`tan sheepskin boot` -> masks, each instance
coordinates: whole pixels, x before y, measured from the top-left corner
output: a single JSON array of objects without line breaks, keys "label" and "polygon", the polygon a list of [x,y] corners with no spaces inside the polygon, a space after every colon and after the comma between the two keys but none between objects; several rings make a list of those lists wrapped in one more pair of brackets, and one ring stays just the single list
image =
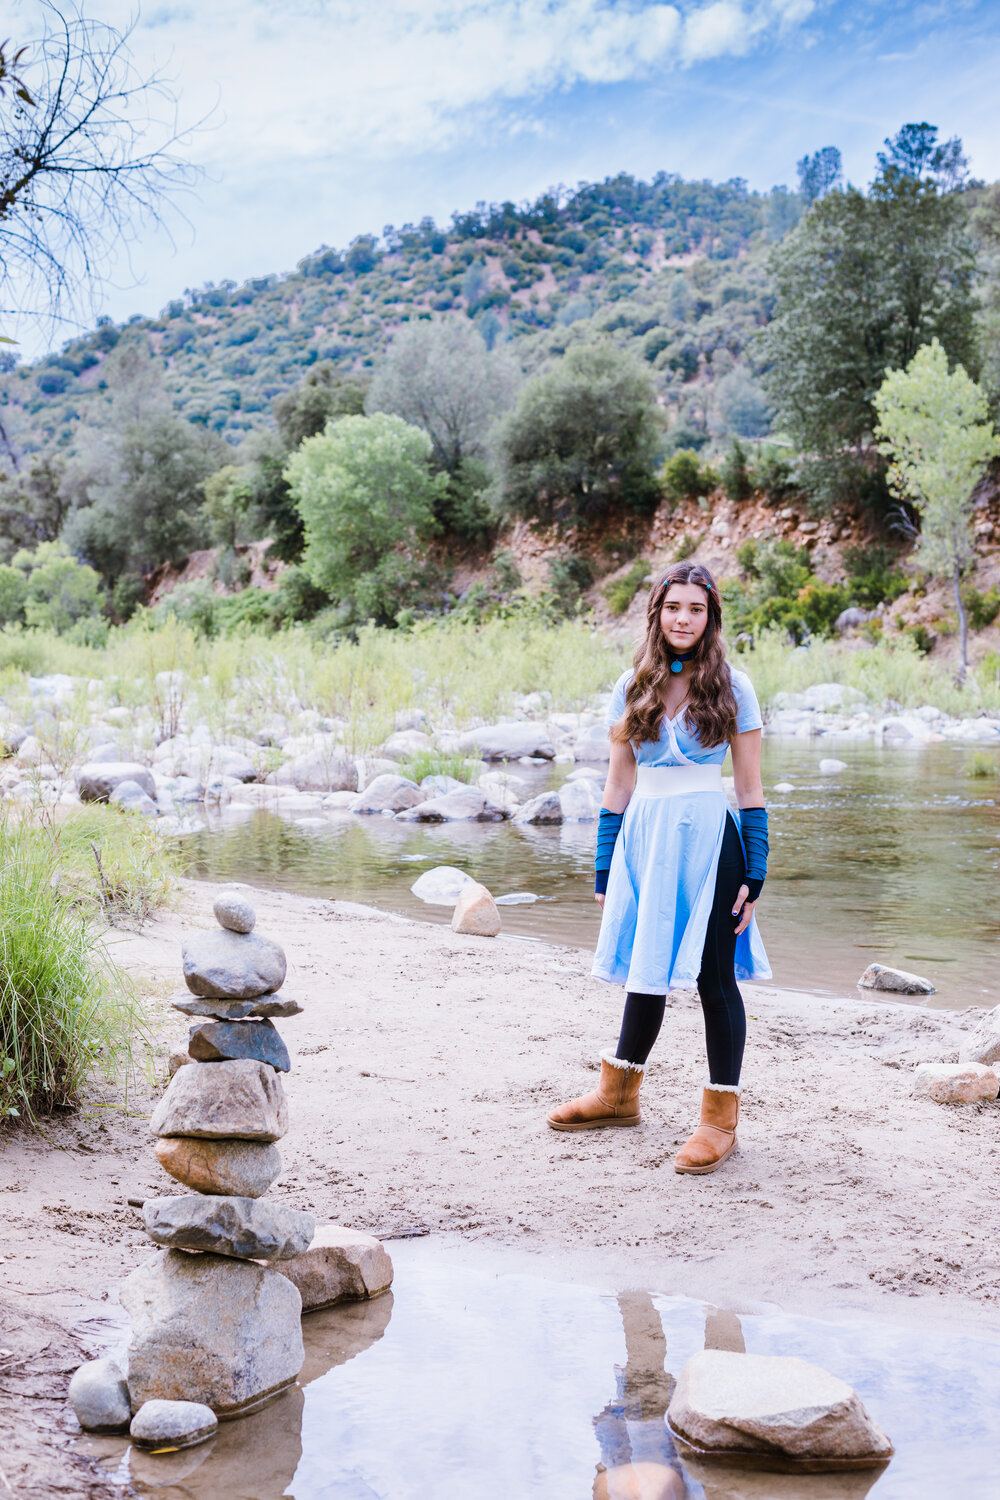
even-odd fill
[{"label": "tan sheepskin boot", "polygon": [[563,1131],[574,1131],[606,1126],[629,1126],[638,1124],[640,1120],[638,1098],[644,1071],[644,1067],[603,1053],[601,1060],[601,1076],[597,1089],[556,1108],[546,1117],[550,1128]]},{"label": "tan sheepskin boot", "polygon": [[714,1172],[737,1146],[736,1130],[739,1114],[740,1089],[708,1083],[703,1088],[700,1122],[691,1136],[675,1157],[674,1166],[677,1173],[700,1175]]}]

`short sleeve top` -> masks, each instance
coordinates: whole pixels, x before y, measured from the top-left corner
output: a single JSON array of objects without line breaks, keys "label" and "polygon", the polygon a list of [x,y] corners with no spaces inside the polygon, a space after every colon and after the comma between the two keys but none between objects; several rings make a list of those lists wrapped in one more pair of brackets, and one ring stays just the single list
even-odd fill
[{"label": "short sleeve top", "polygon": [[[700,764],[723,764],[729,746],[725,743],[708,747],[702,745],[695,731],[686,721],[686,711],[683,707],[671,722],[664,716],[658,741],[633,744],[638,764],[650,766],[679,763],[674,748],[675,743],[685,759]],[[746,674],[730,666],[731,682],[737,705],[737,734],[760,729],[763,721],[754,688]],[[622,717],[625,707],[626,692],[635,672],[629,668],[615,683],[605,721],[609,728]]]}]

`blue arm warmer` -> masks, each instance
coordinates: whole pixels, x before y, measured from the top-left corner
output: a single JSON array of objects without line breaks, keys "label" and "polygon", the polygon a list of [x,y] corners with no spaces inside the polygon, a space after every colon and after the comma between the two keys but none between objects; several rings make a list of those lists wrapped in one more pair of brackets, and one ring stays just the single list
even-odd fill
[{"label": "blue arm warmer", "polygon": [[606,892],[608,877],[615,845],[624,817],[624,813],[615,813],[606,808],[601,807],[598,824],[597,845],[595,857],[595,893],[602,894]]},{"label": "blue arm warmer", "polygon": [[740,827],[746,854],[746,881],[749,891],[749,899],[752,903],[758,899],[767,873],[767,861],[769,849],[767,810],[763,807],[740,809]]}]

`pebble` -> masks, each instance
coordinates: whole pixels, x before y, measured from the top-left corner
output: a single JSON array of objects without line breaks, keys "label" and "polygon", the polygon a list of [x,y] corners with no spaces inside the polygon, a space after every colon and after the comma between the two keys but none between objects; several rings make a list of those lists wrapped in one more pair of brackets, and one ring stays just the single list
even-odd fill
[{"label": "pebble", "polygon": [[249,934],[255,925],[256,917],[253,906],[243,896],[231,891],[224,891],[216,899],[213,905],[213,913],[222,928],[240,934]]},{"label": "pebble", "polygon": [[76,1370],[69,1383],[69,1399],[81,1428],[92,1432],[115,1433],[127,1430],[131,1415],[129,1391],[123,1372],[117,1362],[110,1358],[99,1358],[83,1364]]},{"label": "pebble", "polygon": [[143,1403],[132,1420],[129,1431],[133,1441],[138,1447],[148,1450],[174,1451],[194,1446],[213,1436],[218,1429],[218,1419],[210,1407],[193,1401],[153,1399]]}]

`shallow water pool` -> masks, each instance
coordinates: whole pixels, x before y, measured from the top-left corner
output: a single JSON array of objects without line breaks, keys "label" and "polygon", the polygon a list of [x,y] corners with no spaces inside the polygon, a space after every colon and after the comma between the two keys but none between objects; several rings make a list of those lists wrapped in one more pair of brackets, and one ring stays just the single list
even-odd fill
[{"label": "shallow water pool", "polygon": [[[896,1326],[874,1320],[826,1321],[765,1310],[739,1315],[657,1291],[615,1291],[502,1268],[496,1254],[442,1251],[434,1241],[390,1244],[396,1268],[393,1294],[305,1317],[307,1359],[299,1383],[258,1414],[222,1426],[212,1444],[164,1457],[137,1453],[122,1439],[81,1440],[119,1480],[161,1500],[554,1500],[636,1496],[649,1500],[921,1500],[961,1495],[977,1500],[995,1492],[995,1455],[1000,1449],[1000,1339],[937,1328]],[[887,1469],[837,1475],[779,1477],[680,1460],[664,1421],[675,1379],[688,1357],[706,1346],[810,1359],[852,1384],[897,1449]],[[641,1475],[648,1488],[627,1488]]]},{"label": "shallow water pool", "polygon": [[[952,1007],[1000,1004],[1000,915],[995,898],[1000,856],[1000,811],[997,778],[971,775],[982,751],[954,744],[882,749],[868,744],[764,739],[763,767],[773,854],[758,917],[778,985],[855,996],[857,977],[872,960],[926,974],[939,990],[929,1003]],[[533,904],[503,908],[504,932],[520,938],[593,947],[600,915],[592,897],[593,824],[522,828],[508,824],[414,825],[344,814],[288,819],[267,813],[231,810],[183,842],[189,875],[231,880],[368,903],[446,925],[451,910],[421,903],[408,889],[423,870],[444,863],[461,866],[497,894],[528,891],[545,898]],[[515,767],[533,793],[560,783],[569,767]],[[848,768],[836,777],[819,774],[819,760],[838,755]],[[781,781],[793,784],[791,793],[772,790]]]}]

